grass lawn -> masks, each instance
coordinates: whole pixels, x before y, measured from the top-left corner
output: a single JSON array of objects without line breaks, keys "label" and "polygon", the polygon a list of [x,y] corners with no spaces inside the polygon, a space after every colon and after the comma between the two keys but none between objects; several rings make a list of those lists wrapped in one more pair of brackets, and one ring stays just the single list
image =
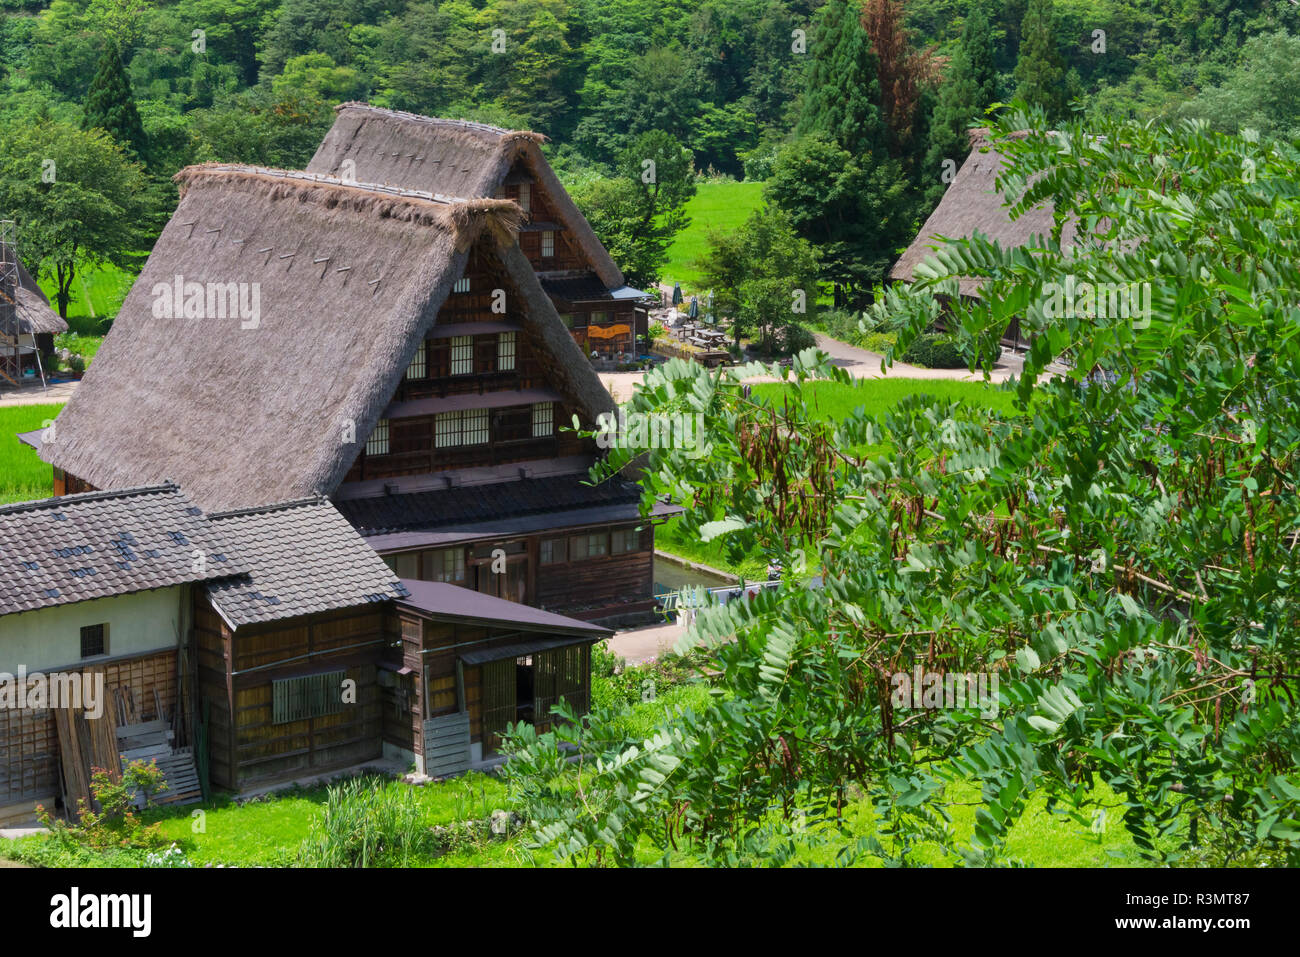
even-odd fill
[{"label": "grass lawn", "polygon": [[34,450],[17,439],[15,434],[41,428],[54,419],[62,408],[62,403],[0,407],[0,505],[48,497],[53,494],[51,466],[41,461]]},{"label": "grass lawn", "polygon": [[[859,406],[868,414],[881,415],[907,396],[922,394],[958,402],[973,408],[986,408],[1008,415],[1015,411],[1015,394],[984,382],[937,379],[890,378],[881,379],[860,379],[850,386],[832,382],[815,383],[804,389],[811,397],[811,416],[818,419],[835,420],[845,418]],[[764,401],[777,402],[788,387],[777,383],[755,385],[752,395]]]},{"label": "grass lawn", "polygon": [[668,251],[668,261],[663,271],[663,281],[669,284],[680,282],[687,293],[702,280],[695,262],[706,250],[708,230],[730,230],[738,228],[761,203],[763,182],[748,182],[721,181],[700,183],[696,195],[687,203],[686,212],[690,219],[690,225],[676,236]]},{"label": "grass lawn", "polygon": [[[85,334],[103,334],[102,320],[114,317],[134,282],[135,275],[108,264],[95,267],[79,267],[71,287],[72,299],[68,308],[68,320],[71,330]],[[39,285],[57,312],[56,292],[57,286],[53,279],[41,278]]]}]

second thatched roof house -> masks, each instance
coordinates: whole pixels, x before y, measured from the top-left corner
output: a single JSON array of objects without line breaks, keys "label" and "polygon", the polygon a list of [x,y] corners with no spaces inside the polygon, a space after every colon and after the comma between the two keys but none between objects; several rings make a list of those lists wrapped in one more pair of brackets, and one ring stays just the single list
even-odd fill
[{"label": "second thatched roof house", "polygon": [[[1027,245],[1034,237],[1049,237],[1053,228],[1053,209],[1048,203],[1029,210],[1013,221],[1005,196],[997,189],[997,180],[1007,164],[1006,158],[992,146],[988,129],[971,129],[970,134],[972,147],[971,152],[913,242],[890,270],[889,278],[911,283],[917,266],[947,239],[969,238],[978,232],[1005,248]],[[981,279],[959,277],[960,295],[979,298]],[[1076,233],[1074,224],[1067,221],[1061,236],[1062,247],[1073,244]],[[1005,337],[1019,345],[1018,322],[1013,322]]]},{"label": "second thatched roof house", "polygon": [[561,184],[539,147],[546,137],[527,131],[513,131],[471,122],[435,118],[378,108],[359,102],[337,106],[338,117],[307,168],[310,172],[456,196],[512,199],[524,214],[519,245],[583,352],[605,355],[634,352],[637,337],[646,335],[645,293],[626,284],[623,275]]}]

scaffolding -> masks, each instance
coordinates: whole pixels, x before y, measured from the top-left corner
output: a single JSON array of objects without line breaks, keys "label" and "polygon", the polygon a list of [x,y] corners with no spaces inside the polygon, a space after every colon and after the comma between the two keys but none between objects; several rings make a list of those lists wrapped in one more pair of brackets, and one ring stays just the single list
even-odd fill
[{"label": "scaffolding", "polygon": [[[16,226],[12,220],[0,220],[0,388],[6,382],[15,387],[21,386],[23,377],[22,358],[23,323],[18,311],[18,291],[21,280],[16,238]],[[32,334],[32,350],[42,387],[48,388],[39,349]]]}]

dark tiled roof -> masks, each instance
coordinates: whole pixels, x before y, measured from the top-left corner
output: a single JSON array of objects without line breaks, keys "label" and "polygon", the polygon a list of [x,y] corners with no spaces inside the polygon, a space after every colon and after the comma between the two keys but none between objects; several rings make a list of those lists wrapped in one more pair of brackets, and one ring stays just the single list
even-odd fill
[{"label": "dark tiled roof", "polygon": [[438,620],[452,620],[556,634],[589,636],[594,640],[611,636],[612,631],[604,627],[447,583],[403,579],[402,583],[408,590],[410,596],[400,601],[399,605]]},{"label": "dark tiled roof", "polygon": [[336,507],[364,536],[419,529],[431,529],[447,525],[526,516],[593,506],[638,503],[642,492],[635,483],[613,479],[591,487],[585,474],[557,476],[339,501]]},{"label": "dark tiled roof", "polygon": [[312,499],[258,509],[251,509],[210,516],[215,528],[235,543],[250,570],[248,576],[208,586],[208,595],[221,614],[235,627],[250,624],[337,610],[404,597],[407,592],[387,566],[326,499]]},{"label": "dark tiled roof", "polygon": [[[240,554],[174,484],[106,492],[95,492],[0,507],[0,615],[236,575],[246,570]],[[194,551],[203,552],[203,564],[196,564]]]},{"label": "dark tiled roof", "polygon": [[572,278],[551,278],[539,277],[544,291],[550,296],[569,302],[581,302],[607,300],[613,300],[610,291],[599,278],[593,274],[584,277]]}]

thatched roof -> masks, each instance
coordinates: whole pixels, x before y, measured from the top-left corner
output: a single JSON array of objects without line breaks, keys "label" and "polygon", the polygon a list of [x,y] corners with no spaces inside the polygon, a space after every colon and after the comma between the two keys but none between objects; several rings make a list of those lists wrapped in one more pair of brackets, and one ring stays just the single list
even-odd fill
[{"label": "thatched roof", "polygon": [[[971,131],[972,150],[916,238],[890,270],[890,279],[911,281],[916,267],[940,244],[939,237],[968,238],[978,231],[1005,248],[1026,245],[1033,236],[1049,236],[1053,227],[1053,209],[1048,203],[1027,211],[1013,222],[1004,196],[996,190],[996,180],[1007,160],[990,146],[988,130],[975,129]],[[978,296],[981,280],[962,278],[959,282],[961,295]],[[1075,234],[1073,225],[1067,223],[1062,234],[1062,246],[1072,243]]]},{"label": "thatched roof", "polygon": [[48,300],[34,279],[16,256],[15,251],[7,245],[0,244],[0,262],[16,262],[18,271],[18,285],[16,293],[16,310],[19,326],[18,332],[22,335],[46,333],[56,334],[68,331],[67,323],[50,307]]},{"label": "thatched roof", "polygon": [[[554,383],[591,419],[613,402],[566,331],[516,243],[519,208],[512,202],[478,199],[463,201],[412,191],[346,184],[328,177],[248,167],[208,165],[180,171],[181,199],[82,383],[57,420],[56,440],[43,443],[40,457],[102,489],[175,479],[205,511],[245,508],[330,493],[339,485],[399,384],[419,344],[466,265],[471,244],[493,249],[528,305],[524,323],[539,330],[560,369]],[[227,318],[167,317],[177,279],[211,288],[238,284],[250,306],[256,289],[261,313],[255,329],[237,314]]]},{"label": "thatched roof", "polygon": [[492,197],[504,183],[512,167],[521,159],[546,192],[567,235],[581,248],[608,289],[623,287],[624,277],[566,192],[538,146],[546,137],[528,131],[510,131],[478,123],[434,118],[374,107],[363,103],[345,103],[335,108],[339,115],[307,168],[311,172],[342,176],[346,159],[354,161],[356,180],[469,197]]}]

